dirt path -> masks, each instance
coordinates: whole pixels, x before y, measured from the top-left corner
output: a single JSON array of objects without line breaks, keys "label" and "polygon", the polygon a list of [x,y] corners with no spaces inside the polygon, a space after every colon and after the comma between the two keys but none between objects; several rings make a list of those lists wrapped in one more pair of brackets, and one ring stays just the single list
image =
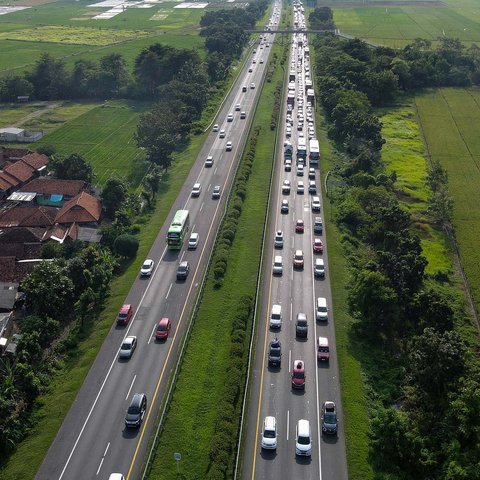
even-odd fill
[{"label": "dirt path", "polygon": [[30,113],[23,117],[13,124],[12,123],[11,127],[20,127],[32,119],[36,118],[53,109],[61,105],[62,102],[51,102],[45,101],[47,102],[37,102],[31,106],[37,106],[42,107],[37,110]]}]

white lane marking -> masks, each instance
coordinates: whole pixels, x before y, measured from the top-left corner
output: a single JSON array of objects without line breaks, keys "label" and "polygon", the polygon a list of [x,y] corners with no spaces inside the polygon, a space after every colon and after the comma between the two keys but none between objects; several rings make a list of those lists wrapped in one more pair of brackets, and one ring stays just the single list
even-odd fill
[{"label": "white lane marking", "polygon": [[195,230],[195,228],[196,224],[194,224],[192,228],[192,232],[196,231]]},{"label": "white lane marking", "polygon": [[210,183],[207,188],[207,191],[209,191],[211,186],[211,183]]},{"label": "white lane marking", "polygon": [[105,457],[108,451],[110,444],[110,443],[109,441],[107,445],[103,456]]},{"label": "white lane marking", "polygon": [[289,410],[287,410],[287,416],[286,425],[287,423],[286,432],[286,439],[288,442],[289,438]]},{"label": "white lane marking", "polygon": [[169,294],[173,285],[173,283],[171,283],[167,292],[165,299],[168,299]]},{"label": "white lane marking", "polygon": [[293,301],[290,305],[290,322],[292,321],[293,313]]},{"label": "white lane marking", "polygon": [[127,400],[129,396],[131,390],[136,379],[136,376],[138,375],[135,374],[132,381],[127,393],[127,394],[125,398],[125,400]]},{"label": "white lane marking", "polygon": [[291,372],[291,364],[292,352],[290,348],[289,350],[289,361],[288,366],[289,364],[288,370],[290,374]]},{"label": "white lane marking", "polygon": [[217,166],[214,170],[214,175],[216,175],[217,171]]},{"label": "white lane marking", "polygon": [[104,456],[101,460],[98,468],[96,473],[97,477],[99,473],[101,468],[104,461]]},{"label": "white lane marking", "polygon": [[202,203],[199,210],[201,212],[203,208],[204,204],[204,202],[202,202]]},{"label": "white lane marking", "polygon": [[184,256],[186,252],[185,250],[184,250],[181,256],[180,261],[180,262],[183,261]]},{"label": "white lane marking", "polygon": [[151,344],[150,343],[152,339],[153,337],[154,339],[154,333],[156,326],[155,324],[152,330],[151,334],[147,343],[147,344]]}]

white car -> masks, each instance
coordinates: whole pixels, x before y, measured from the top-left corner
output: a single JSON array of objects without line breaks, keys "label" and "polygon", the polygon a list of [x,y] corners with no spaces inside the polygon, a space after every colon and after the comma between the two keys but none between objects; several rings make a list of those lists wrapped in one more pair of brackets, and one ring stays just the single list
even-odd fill
[{"label": "white car", "polygon": [[232,151],[233,146],[231,141],[228,141],[226,144],[226,151]]},{"label": "white car", "polygon": [[255,83],[252,82],[250,85],[250,89],[255,89]]},{"label": "white car", "polygon": [[192,197],[197,197],[200,195],[201,191],[201,184],[199,183],[195,183],[192,189],[191,194]]},{"label": "white car", "polygon": [[297,186],[297,194],[304,194],[304,185],[303,181],[298,181]]},{"label": "white car", "polygon": [[263,426],[261,444],[262,449],[277,449],[277,436],[276,421],[275,417],[271,416],[265,417]]},{"label": "white car", "polygon": [[234,117],[233,114],[228,114],[227,117],[227,122],[233,122]]},{"label": "white car", "polygon": [[219,134],[219,138],[225,138],[226,134],[225,130],[223,129],[221,130],[220,130]]},{"label": "white car", "polygon": [[213,157],[212,155],[209,155],[205,161],[205,167],[210,168],[208,167],[212,167],[214,162]]},{"label": "white car", "polygon": [[219,126],[218,124],[214,124],[213,127],[212,131],[214,132],[218,132],[219,130]]},{"label": "white car", "polygon": [[199,241],[199,234],[197,233],[191,233],[190,237],[188,241],[188,249],[193,250],[197,248]]},{"label": "white car", "polygon": [[286,179],[283,182],[282,189],[282,193],[285,194],[289,194],[290,192],[290,180]]},{"label": "white car", "polygon": [[235,111],[239,111],[241,110],[241,106],[240,104],[236,104],[235,109]]},{"label": "white car", "polygon": [[145,260],[141,268],[140,272],[140,276],[143,277],[147,277],[151,276],[152,273],[154,268],[154,262],[152,259],[149,259]]},{"label": "white car", "polygon": [[135,336],[128,336],[123,340],[119,353],[119,358],[124,359],[130,359],[136,347],[137,343],[137,337]]}]

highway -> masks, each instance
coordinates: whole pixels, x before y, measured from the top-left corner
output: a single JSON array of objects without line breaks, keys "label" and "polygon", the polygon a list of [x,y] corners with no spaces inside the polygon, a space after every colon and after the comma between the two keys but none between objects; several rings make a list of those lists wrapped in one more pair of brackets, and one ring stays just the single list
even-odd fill
[{"label": "highway", "polygon": [[[257,46],[256,63],[252,64],[250,57],[234,85],[216,120],[221,130],[225,130],[225,138],[219,138],[219,132],[212,132],[208,137],[147,257],[155,260],[155,270],[149,279],[136,278],[124,303],[133,305],[135,314],[127,326],[117,326],[113,317],[111,328],[97,356],[35,478],[41,480],[108,479],[111,473],[122,473],[126,478],[135,479],[140,477],[143,461],[170,375],[176,364],[182,337],[186,331],[190,314],[202,281],[205,269],[231,185],[246,133],[251,120],[271,50],[264,43]],[[199,232],[200,242],[196,250],[186,250],[187,239],[181,251],[166,250],[166,236],[169,224],[178,209],[188,209],[190,213],[190,232]],[[139,429],[126,429],[124,423],[125,414],[134,393],[146,393],[148,406],[143,423]],[[154,341],[154,328],[161,317],[170,317],[173,326],[168,339],[161,343]],[[118,354],[122,340],[129,334],[137,337],[138,345],[130,360],[118,360]],[[190,274],[185,282],[176,281],[177,263],[186,259],[190,264]],[[197,181],[203,186],[198,198],[191,198],[192,187]],[[212,188],[221,185],[221,199],[212,199]],[[208,155],[213,155],[214,165],[207,169],[203,164]],[[238,103],[247,114],[247,119],[240,119],[240,112],[234,109]],[[234,145],[231,152],[226,151],[226,144],[229,140]],[[227,122],[227,116],[231,112],[234,116],[233,122]],[[242,92],[242,85],[247,85],[247,92]],[[249,88],[253,81],[255,88]]]},{"label": "highway", "polygon": [[[307,97],[305,87],[306,79],[311,76],[309,57],[305,52],[307,37],[302,34],[294,34],[292,40],[289,68],[295,71],[295,105],[292,115],[291,138],[286,133],[287,93],[286,88],[282,110],[281,131],[279,137],[281,144],[277,149],[276,161],[264,257],[263,283],[257,315],[258,320],[251,377],[245,438],[241,463],[241,478],[250,480],[293,479],[348,480],[338,364],[335,352],[334,316],[329,276],[328,249],[324,230],[323,235],[313,234],[313,220],[322,213],[313,213],[311,207],[312,196],[308,191],[308,155],[304,176],[299,176],[296,164],[296,154],[298,143],[298,105],[303,102],[303,115],[306,115]],[[310,458],[296,456],[295,447],[296,426],[299,419],[307,419],[311,425],[312,453]],[[322,403],[326,401],[335,401],[339,420],[338,435],[322,435],[320,420]],[[261,449],[263,422],[266,416],[275,416],[277,425],[277,450]],[[303,360],[305,364],[306,382],[305,390],[293,390],[290,384],[293,360]],[[269,368],[267,358],[269,343],[276,337],[282,342],[281,368]],[[320,336],[328,338],[330,347],[330,362],[317,364],[316,340]],[[295,322],[298,312],[306,313],[308,322],[308,339],[295,338]],[[329,309],[327,322],[317,322],[315,318],[316,297],[326,297]],[[274,304],[281,304],[283,320],[281,330],[269,329],[270,310]],[[283,144],[287,138],[293,145],[292,169],[289,173],[284,169]],[[324,258],[326,273],[324,280],[314,276],[313,267],[316,258]],[[303,270],[293,268],[293,256],[296,249],[303,249],[305,265]],[[273,276],[272,267],[275,255],[282,255],[284,274]],[[284,244],[282,249],[274,248],[274,235],[277,230],[283,230]],[[324,247],[323,254],[313,252],[312,244],[314,237],[321,237]],[[320,167],[314,166],[317,195],[321,196]],[[295,225],[298,218],[305,222],[304,233],[295,233]],[[299,13],[298,26],[306,25],[300,2],[296,2]],[[291,194],[282,194],[282,184],[287,178],[291,184]],[[289,213],[281,213],[280,207],[283,199],[289,199]],[[305,183],[305,194],[297,193],[298,180]],[[308,147],[308,130],[306,119],[303,131]]]}]

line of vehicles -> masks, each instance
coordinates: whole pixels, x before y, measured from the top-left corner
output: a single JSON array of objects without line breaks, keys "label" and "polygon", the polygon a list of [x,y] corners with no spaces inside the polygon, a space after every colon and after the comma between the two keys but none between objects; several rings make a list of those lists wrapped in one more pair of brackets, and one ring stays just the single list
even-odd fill
[{"label": "line of vehicles", "polygon": [[[323,233],[323,222],[320,215],[321,205],[315,181],[320,155],[320,146],[315,132],[314,115],[315,98],[311,76],[308,42],[307,36],[300,32],[293,34],[288,90],[286,97],[285,136],[283,147],[283,172],[291,173],[295,164],[296,184],[295,191],[297,198],[305,194],[306,186],[303,180],[308,174],[308,193],[311,199],[303,201],[303,211],[312,214],[313,235],[312,246],[314,279],[325,279],[325,264],[323,258],[319,257],[323,254],[324,246],[320,237]],[[275,332],[275,337],[268,341],[267,364],[269,371],[275,372],[280,370],[282,362],[282,342],[279,338],[283,324],[285,314],[279,300],[271,306],[268,319],[269,332]],[[295,430],[295,454],[299,457],[310,457],[312,453],[313,436],[310,421],[307,416],[297,420]],[[271,409],[262,421],[260,436],[260,445],[262,450],[277,450],[279,437],[277,419]],[[321,432],[326,435],[337,435],[338,423],[336,405],[332,400],[328,400],[322,403],[320,411]],[[306,389],[307,380],[305,362],[303,358],[294,357],[289,368],[290,384],[293,391]],[[305,264],[305,255],[303,250],[294,246],[297,236],[305,233],[305,219],[301,217],[293,221],[294,230],[291,256],[293,269],[302,271]],[[285,247],[285,233],[280,229],[276,229],[273,240],[274,254],[272,269],[272,276],[281,277],[284,273],[283,257],[277,252]],[[309,331],[308,315],[303,310],[296,314],[294,326],[294,337],[298,342],[307,339]],[[321,335],[316,338],[316,357],[318,362],[328,365],[331,355],[328,336]],[[290,212],[289,197],[292,191],[292,183],[287,174],[281,185],[280,213],[287,216]],[[326,297],[318,297],[315,302],[314,317],[320,328],[328,322],[328,306]],[[304,7],[300,1],[294,0],[294,26],[300,29],[305,28]],[[272,389],[274,384],[272,379],[269,383]],[[309,408],[305,405],[305,412],[309,413]],[[285,315],[293,315],[292,310]]]}]

